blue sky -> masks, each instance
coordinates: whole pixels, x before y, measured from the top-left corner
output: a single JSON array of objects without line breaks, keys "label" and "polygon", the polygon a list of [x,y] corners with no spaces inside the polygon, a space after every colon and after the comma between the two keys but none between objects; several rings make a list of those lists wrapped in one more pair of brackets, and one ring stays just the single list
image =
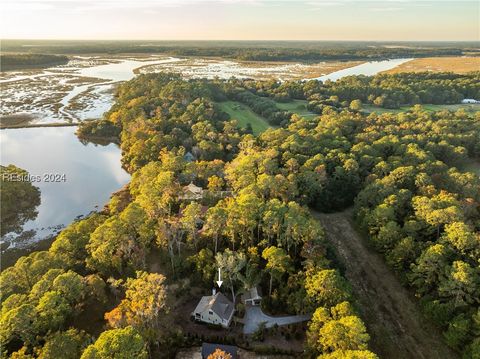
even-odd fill
[{"label": "blue sky", "polygon": [[175,40],[373,40],[480,40],[480,0],[464,1],[388,0],[376,1],[352,0],[150,0],[2,0],[1,23],[1,38],[82,39],[142,39]]}]

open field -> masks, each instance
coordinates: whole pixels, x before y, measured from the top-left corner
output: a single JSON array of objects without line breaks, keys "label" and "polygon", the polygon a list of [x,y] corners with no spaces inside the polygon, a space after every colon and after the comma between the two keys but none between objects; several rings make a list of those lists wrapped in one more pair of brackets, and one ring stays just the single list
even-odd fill
[{"label": "open field", "polygon": [[254,134],[257,135],[271,127],[267,121],[267,120],[255,113],[247,106],[235,101],[227,101],[223,102],[220,102],[219,105],[223,111],[229,114],[232,119],[236,119],[241,127],[245,128],[249,122],[251,124]]},{"label": "open field", "polygon": [[[443,105],[428,104],[424,104],[420,106],[422,106],[426,111],[431,112],[446,110],[452,111],[456,111],[462,109],[468,112],[472,113],[480,111],[480,104],[465,104]],[[362,105],[363,111],[369,113],[376,112],[377,114],[386,113],[396,113],[405,112],[411,110],[413,106],[403,106],[398,109],[391,109],[383,108],[372,105]]]},{"label": "open field", "polygon": [[324,226],[327,239],[335,249],[339,259],[345,267],[345,276],[352,285],[354,293],[360,305],[360,312],[371,336],[371,347],[381,358],[402,359],[454,358],[458,356],[442,342],[442,336],[423,316],[409,292],[403,287],[378,254],[369,249],[363,238],[358,234],[353,226],[351,210],[337,213],[326,214],[315,212],[311,212]]},{"label": "open field", "polygon": [[415,72],[431,71],[434,72],[446,72],[465,73],[473,71],[480,71],[480,57],[429,57],[425,58],[417,58],[407,62],[390,70],[386,71],[386,73]]},{"label": "open field", "polygon": [[314,118],[315,117],[319,115],[312,112],[310,112],[307,108],[307,104],[309,103],[305,100],[292,100],[294,101],[286,102],[277,102],[277,107],[280,109],[290,111],[295,113],[305,118],[310,119]]}]

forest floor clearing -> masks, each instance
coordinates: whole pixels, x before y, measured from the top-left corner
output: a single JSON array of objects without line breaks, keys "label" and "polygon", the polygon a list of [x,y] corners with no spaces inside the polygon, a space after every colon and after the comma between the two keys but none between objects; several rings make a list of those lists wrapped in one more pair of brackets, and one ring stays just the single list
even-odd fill
[{"label": "forest floor clearing", "polygon": [[444,72],[465,73],[473,71],[480,71],[480,57],[468,57],[437,57],[417,58],[400,65],[390,70],[386,71],[386,73],[415,72],[422,72],[426,71],[433,72]]},{"label": "forest floor clearing", "polygon": [[355,298],[358,302],[361,316],[364,321],[371,336],[370,344],[373,351],[377,353],[380,358],[397,359],[416,358],[414,359],[457,358],[456,354],[443,343],[441,332],[425,319],[411,294],[404,288],[391,270],[386,265],[380,255],[374,252],[355,229],[352,222],[352,210],[342,212],[326,214],[313,211],[313,215],[321,222],[325,229],[327,239],[335,249],[339,260],[346,267],[345,276],[352,285]]}]

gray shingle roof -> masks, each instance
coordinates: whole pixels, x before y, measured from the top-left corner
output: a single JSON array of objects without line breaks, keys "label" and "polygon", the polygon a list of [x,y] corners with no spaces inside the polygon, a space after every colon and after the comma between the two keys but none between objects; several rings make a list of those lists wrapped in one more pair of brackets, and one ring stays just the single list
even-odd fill
[{"label": "gray shingle roof", "polygon": [[222,319],[229,320],[234,310],[234,306],[232,302],[228,300],[226,296],[220,292],[212,296],[206,296],[202,297],[195,310],[195,313],[199,313],[203,312],[207,310],[211,310],[215,313]]}]

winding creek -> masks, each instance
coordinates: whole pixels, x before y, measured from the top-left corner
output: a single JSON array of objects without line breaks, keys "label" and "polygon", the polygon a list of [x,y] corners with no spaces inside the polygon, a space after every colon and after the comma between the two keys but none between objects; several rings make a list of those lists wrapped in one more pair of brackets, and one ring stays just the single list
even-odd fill
[{"label": "winding creek", "polygon": [[[117,145],[112,144],[105,146],[90,144],[83,145],[75,135],[75,127],[44,127],[38,128],[4,129],[0,130],[0,163],[4,165],[13,164],[28,171],[31,175],[58,174],[65,174],[65,181],[57,182],[38,182],[33,184],[41,190],[41,201],[36,219],[25,223],[21,235],[9,233],[0,239],[11,247],[25,247],[32,243],[53,235],[76,218],[102,207],[108,200],[110,194],[120,188],[129,181],[129,176],[120,166],[121,153]],[[2,95],[2,108],[7,97],[15,98],[17,103],[3,109],[1,113],[11,115],[20,113],[37,114],[37,123],[69,122],[101,117],[110,107],[113,102],[112,86],[135,77],[134,69],[153,65],[155,71],[175,70],[175,64],[186,60],[169,57],[151,59],[114,59],[108,63],[79,64],[75,63],[66,67],[56,67],[33,73],[1,74],[0,84],[4,93],[4,85],[15,83],[17,87]],[[322,76],[318,80],[336,80],[347,75],[372,75],[392,68],[411,59],[396,59],[383,61],[369,62]],[[222,72],[222,66],[216,64],[213,71],[206,67],[202,70],[195,66],[195,77],[213,77]],[[43,93],[35,86],[37,81],[42,81],[54,90],[59,83],[65,86],[62,91]],[[72,101],[82,96],[86,98],[76,109],[72,109]],[[22,107],[22,95],[29,100],[30,106]],[[225,66],[232,72],[232,61],[225,61]],[[41,105],[48,104],[43,107],[36,104],[37,97],[42,99]],[[89,60],[80,57],[80,62]],[[73,86],[69,81],[76,79]]]}]

